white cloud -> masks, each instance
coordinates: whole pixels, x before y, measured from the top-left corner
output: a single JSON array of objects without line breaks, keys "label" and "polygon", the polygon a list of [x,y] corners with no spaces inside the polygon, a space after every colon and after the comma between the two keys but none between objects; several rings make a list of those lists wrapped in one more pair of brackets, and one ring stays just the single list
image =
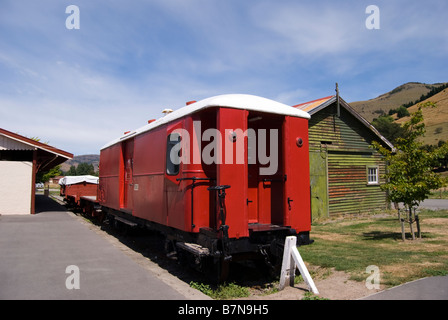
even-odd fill
[{"label": "white cloud", "polygon": [[125,131],[142,126],[148,119],[160,117],[162,108],[178,108],[188,101],[225,93],[250,93],[292,104],[315,99],[334,93],[334,82],[339,82],[346,95],[361,97],[367,86],[384,92],[393,88],[397,82],[422,81],[419,76],[445,81],[446,70],[444,60],[448,47],[445,41],[448,29],[445,15],[447,3],[434,1],[411,3],[404,1],[375,1],[381,11],[381,30],[369,31],[365,27],[367,1],[315,1],[311,2],[282,0],[232,1],[203,0],[111,1],[77,1],[81,14],[81,30],[65,29],[65,4],[57,0],[31,1],[4,1],[0,6],[0,126],[48,140],[56,146],[74,153],[91,152]]},{"label": "white cloud", "polygon": [[306,90],[302,89],[296,89],[294,90],[282,92],[277,95],[274,100],[290,105],[294,105],[302,102],[306,102],[309,97],[310,93]]},{"label": "white cloud", "polygon": [[322,5],[321,2],[290,2],[286,5],[280,6],[273,2],[265,1],[256,5],[252,12],[253,20],[259,27],[271,33],[271,38],[276,39],[277,44],[283,43],[283,46],[278,46],[277,50],[285,50],[285,52],[299,54],[304,56],[307,55],[321,56],[326,54],[339,53],[358,49],[362,46],[359,42],[359,32],[364,25],[364,16],[362,11],[357,14],[357,12],[338,2],[338,5]]}]

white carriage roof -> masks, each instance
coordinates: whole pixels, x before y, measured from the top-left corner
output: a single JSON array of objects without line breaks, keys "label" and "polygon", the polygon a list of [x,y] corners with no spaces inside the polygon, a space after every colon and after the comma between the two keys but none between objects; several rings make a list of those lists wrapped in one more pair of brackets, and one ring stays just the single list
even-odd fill
[{"label": "white carriage roof", "polygon": [[70,185],[85,182],[87,183],[98,184],[99,178],[95,176],[88,175],[85,175],[81,176],[66,176],[60,179],[59,182],[60,185]]},{"label": "white carriage roof", "polygon": [[134,136],[175,120],[196,112],[202,110],[212,107],[224,107],[277,114],[310,119],[310,115],[304,111],[269,99],[257,96],[245,94],[227,94],[225,95],[219,95],[199,101],[183,107],[168,114],[136,130],[130,132],[104,145],[101,149],[104,149]]}]

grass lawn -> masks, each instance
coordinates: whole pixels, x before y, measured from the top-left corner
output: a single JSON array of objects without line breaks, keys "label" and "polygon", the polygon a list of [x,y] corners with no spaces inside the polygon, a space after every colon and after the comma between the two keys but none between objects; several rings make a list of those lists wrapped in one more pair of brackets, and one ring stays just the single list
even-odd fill
[{"label": "grass lawn", "polygon": [[[371,265],[375,265],[379,267],[381,283],[387,286],[393,286],[424,277],[448,274],[448,211],[438,211],[422,210],[419,215],[422,232],[422,239],[401,241],[401,226],[396,214],[386,215],[369,216],[360,218],[329,221],[313,225],[311,233],[315,241],[312,245],[300,247],[299,250],[304,260],[309,264],[326,268],[335,268],[336,270],[348,272],[353,280],[363,281],[367,278],[366,268]],[[406,224],[407,239],[412,239],[408,229],[410,225]]]},{"label": "grass lawn", "polygon": [[430,195],[429,194],[429,199],[448,199],[448,191],[444,189],[442,190],[432,191]]},{"label": "grass lawn", "polygon": [[[407,241],[402,241],[401,225],[397,218],[396,212],[358,217],[329,220],[319,223],[312,223],[311,237],[315,240],[314,244],[299,247],[299,251],[303,259],[308,266],[313,279],[323,279],[330,275],[333,269],[351,274],[349,279],[364,282],[369,275],[366,271],[367,266],[375,265],[379,268],[381,285],[388,287],[396,286],[414,280],[426,277],[442,275],[448,275],[448,211],[444,210],[433,211],[429,210],[422,210],[419,214],[422,235],[421,239],[411,240],[409,225],[405,225]],[[249,287],[244,284],[225,284],[213,290],[209,285],[194,283],[193,286],[216,299],[229,299],[249,295]],[[272,289],[265,294],[275,293],[278,283],[274,281],[271,285]],[[302,278],[296,276],[296,282],[302,282]],[[414,231],[417,238],[416,227],[414,223]]]}]

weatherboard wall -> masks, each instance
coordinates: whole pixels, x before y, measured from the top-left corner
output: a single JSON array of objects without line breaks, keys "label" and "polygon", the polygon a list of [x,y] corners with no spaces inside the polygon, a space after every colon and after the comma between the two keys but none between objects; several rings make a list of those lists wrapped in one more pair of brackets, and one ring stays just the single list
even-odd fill
[{"label": "weatherboard wall", "polygon": [[[385,182],[382,176],[387,168],[379,153],[371,148],[372,140],[379,140],[377,136],[365,125],[349,112],[341,106],[338,117],[336,102],[313,114],[309,123],[310,159],[315,160],[310,162],[312,208],[313,219],[335,215],[363,213],[387,207],[386,193],[381,190],[380,185]],[[377,184],[368,184],[368,167],[377,168],[379,180]]]}]

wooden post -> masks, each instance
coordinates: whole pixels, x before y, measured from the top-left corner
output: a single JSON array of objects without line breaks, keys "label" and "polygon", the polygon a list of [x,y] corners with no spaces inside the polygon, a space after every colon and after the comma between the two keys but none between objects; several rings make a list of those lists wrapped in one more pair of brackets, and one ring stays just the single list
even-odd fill
[{"label": "wooden post", "polygon": [[413,240],[415,240],[415,235],[413,230],[413,226],[412,223],[413,225],[412,212],[412,207],[410,207],[409,210],[409,222],[410,230],[412,237]]},{"label": "wooden post", "polygon": [[297,239],[294,235],[286,238],[285,242],[281,273],[280,280],[279,289],[282,290],[284,289],[286,282],[289,279],[290,286],[294,286],[295,269],[297,265],[301,274],[310,291],[311,291],[315,294],[319,294],[319,293],[304,263],[296,246]]},{"label": "wooden post", "polygon": [[292,286],[294,285],[295,269],[294,259],[291,259],[291,246],[296,246],[296,237],[287,237],[285,241],[282,265],[280,278],[279,289],[283,290],[285,286],[287,281],[289,281],[289,285]]},{"label": "wooden post", "polygon": [[340,117],[340,105],[339,92],[338,83],[336,83],[336,90],[335,88],[336,93],[337,107],[337,116]]},{"label": "wooden post", "polygon": [[32,183],[31,188],[32,192],[31,190],[31,214],[35,214],[35,208],[36,188],[36,184],[37,164],[37,151],[36,147],[33,151],[32,168],[32,179],[31,183]]},{"label": "wooden post", "polygon": [[401,224],[402,236],[402,240],[405,241],[405,233],[404,224],[404,220],[402,217],[400,220]]},{"label": "wooden post", "polygon": [[417,228],[417,235],[420,240],[421,238],[421,231],[420,226],[419,219],[418,215],[415,215],[415,219]]}]

